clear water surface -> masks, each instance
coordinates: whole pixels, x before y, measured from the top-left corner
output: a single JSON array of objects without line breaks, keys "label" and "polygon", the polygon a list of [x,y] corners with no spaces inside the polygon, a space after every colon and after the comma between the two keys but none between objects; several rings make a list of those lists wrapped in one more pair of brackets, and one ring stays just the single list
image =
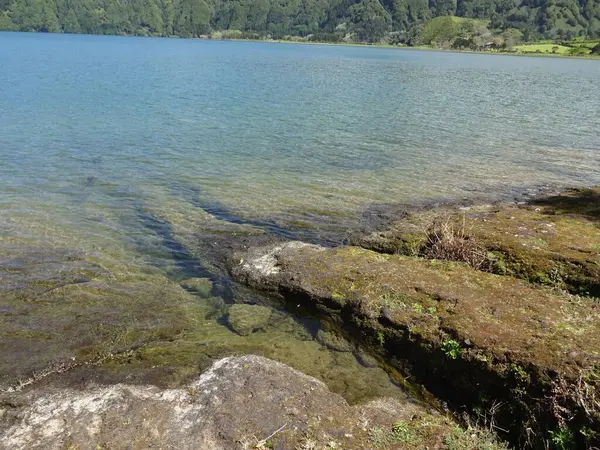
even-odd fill
[{"label": "clear water surface", "polygon": [[[315,329],[298,319],[242,338],[223,325],[228,303],[247,300],[252,293],[241,293],[211,261],[211,245],[241,234],[309,230],[313,237],[327,230],[335,235],[360,227],[360,215],[374,205],[417,202],[425,199],[502,196],[531,185],[546,184],[574,185],[600,182],[600,62],[587,60],[516,57],[387,49],[148,38],[0,33],[0,346],[1,357],[11,361],[0,375],[5,380],[66,358],[82,358],[138,340],[157,351],[138,358],[137,367],[161,365],[195,366],[198,347],[208,356],[254,351],[286,361],[329,382],[332,387],[354,399],[392,389],[383,381],[373,389],[373,368],[348,353],[332,352],[314,341]],[[180,280],[206,276],[216,284],[209,296],[180,290]],[[172,296],[178,310],[168,314],[149,300]]]}]

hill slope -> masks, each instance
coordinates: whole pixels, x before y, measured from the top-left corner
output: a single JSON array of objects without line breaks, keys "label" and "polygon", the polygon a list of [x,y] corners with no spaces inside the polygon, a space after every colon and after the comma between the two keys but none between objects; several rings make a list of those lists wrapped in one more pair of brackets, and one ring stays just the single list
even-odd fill
[{"label": "hill slope", "polygon": [[253,38],[269,36],[276,39],[289,35],[306,37],[313,34],[315,40],[338,41],[344,40],[375,42],[382,41],[414,43],[423,23],[430,19],[441,16],[454,16],[485,20],[492,30],[500,33],[508,29],[519,29],[525,41],[539,39],[571,39],[577,36],[600,37],[600,0],[0,0],[0,30],[10,30],[101,34],[125,34],[194,37],[222,31],[235,30],[224,37],[248,37]]}]

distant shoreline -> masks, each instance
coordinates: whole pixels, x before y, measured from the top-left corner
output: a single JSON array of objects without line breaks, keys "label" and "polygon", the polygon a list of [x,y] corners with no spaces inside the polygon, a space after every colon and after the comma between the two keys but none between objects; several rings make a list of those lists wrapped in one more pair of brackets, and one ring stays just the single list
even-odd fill
[{"label": "distant shoreline", "polygon": [[561,58],[576,59],[600,60],[600,55],[573,55],[546,53],[524,52],[507,52],[446,49],[436,48],[428,46],[403,46],[387,44],[383,44],[324,42],[318,42],[283,40],[251,39],[227,39],[223,38],[219,39],[205,38],[190,38],[192,39],[222,41],[245,42],[254,42],[284,44],[317,45],[344,46],[351,47],[380,48],[402,50],[412,50],[435,51],[449,53],[463,53],[489,55],[512,56]]},{"label": "distant shoreline", "polygon": [[339,42],[318,42],[290,40],[260,39],[211,38],[207,36],[203,37],[157,36],[140,36],[125,34],[99,34],[77,33],[47,33],[31,31],[0,30],[0,33],[46,34],[59,35],[90,36],[109,36],[126,37],[180,39],[189,40],[217,41],[271,43],[278,44],[313,45],[372,48],[378,48],[402,50],[429,51],[435,51],[449,53],[459,53],[506,56],[533,57],[559,58],[593,60],[600,60],[600,55],[572,55],[552,53],[486,51],[435,48],[430,46],[412,46],[385,44],[379,44]]}]

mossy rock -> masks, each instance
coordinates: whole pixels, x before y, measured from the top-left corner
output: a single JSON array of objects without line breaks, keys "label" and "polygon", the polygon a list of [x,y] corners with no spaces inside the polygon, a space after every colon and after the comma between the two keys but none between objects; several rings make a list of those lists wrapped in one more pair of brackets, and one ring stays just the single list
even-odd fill
[{"label": "mossy rock", "polygon": [[559,195],[538,199],[528,204],[504,204],[477,206],[468,209],[444,208],[416,212],[393,224],[386,230],[355,239],[357,245],[382,253],[428,257],[429,238],[428,233],[434,223],[445,220],[456,233],[462,233],[476,243],[489,260],[484,269],[499,274],[517,277],[532,283],[557,287],[578,295],[600,297],[600,188],[571,190]]},{"label": "mossy rock", "polygon": [[322,330],[318,330],[316,337],[317,341],[324,346],[330,349],[339,352],[352,352],[353,348],[352,344],[345,339],[334,333]]},{"label": "mossy rock", "polygon": [[245,336],[249,335],[254,332],[258,331],[267,327],[272,313],[272,309],[264,306],[244,304],[236,304],[229,307],[227,317],[227,322],[231,329],[240,335]]},{"label": "mossy rock", "polygon": [[330,391],[324,383],[278,362],[253,355],[223,358],[213,363],[204,374],[192,378],[185,385],[167,390],[143,384],[99,384],[83,389],[48,385],[8,396],[0,393],[0,438],[2,448],[44,450],[103,448],[169,448],[215,450],[264,449],[424,449],[475,449],[502,450],[507,448],[490,433],[480,429],[462,429],[452,418],[430,412],[426,407],[408,399],[381,398],[351,407],[341,396]]},{"label": "mossy rock", "polygon": [[[579,427],[600,428],[600,409],[595,399],[600,388],[597,366],[600,361],[600,308],[589,301],[579,301],[568,294],[534,286],[518,279],[481,272],[460,263],[428,260],[397,255],[386,255],[356,247],[328,249],[294,243],[286,246],[251,249],[239,255],[245,262],[231,269],[234,277],[258,288],[276,288],[294,304],[303,303],[355,335],[385,356],[391,365],[411,374],[414,379],[458,410],[465,408],[477,419],[479,414],[501,403],[504,407],[494,415],[499,427],[509,430],[509,437],[516,443],[532,427],[542,441],[549,431],[566,423],[577,434]],[[265,254],[278,260],[278,272],[263,270]]]}]

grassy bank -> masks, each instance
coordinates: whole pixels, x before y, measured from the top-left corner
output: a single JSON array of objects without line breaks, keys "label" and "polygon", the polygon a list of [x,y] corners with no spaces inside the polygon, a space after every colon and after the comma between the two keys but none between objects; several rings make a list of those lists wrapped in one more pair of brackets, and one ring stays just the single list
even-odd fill
[{"label": "grassy bank", "polygon": [[[428,45],[421,45],[413,46],[378,43],[342,42],[325,42],[302,40],[284,40],[262,39],[234,39],[225,38],[216,40],[222,40],[242,42],[256,42],[286,44],[319,45],[351,47],[378,48],[408,50],[443,51],[443,52],[481,54],[492,55],[517,56],[554,57],[586,59],[600,59],[600,54],[571,54],[567,51],[572,48],[557,44],[549,44],[545,43],[539,44],[526,44],[517,46],[511,51],[489,49],[485,50],[455,49],[440,48]],[[558,47],[559,51],[553,51],[554,47]],[[206,37],[202,39],[212,40],[212,38]]]}]

